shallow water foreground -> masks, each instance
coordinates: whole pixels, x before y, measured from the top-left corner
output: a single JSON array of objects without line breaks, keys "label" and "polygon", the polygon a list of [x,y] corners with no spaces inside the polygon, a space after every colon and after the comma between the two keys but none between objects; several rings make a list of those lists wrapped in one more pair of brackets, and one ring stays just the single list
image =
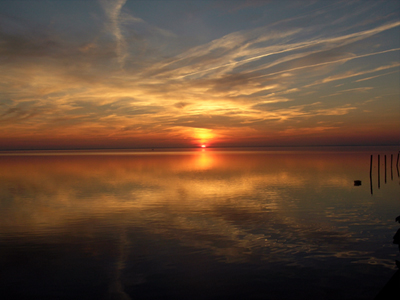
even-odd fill
[{"label": "shallow water foreground", "polygon": [[[399,259],[398,249],[392,238],[399,226],[394,220],[400,213],[400,177],[395,165],[397,150],[301,151],[224,150],[206,149],[186,151],[126,151],[1,153],[0,162],[0,298],[5,299],[372,299],[396,271],[395,259]],[[370,154],[374,154],[372,174],[370,179]],[[376,155],[380,154],[379,177]],[[388,159],[386,170],[383,157],[386,153]],[[354,185],[354,180],[361,180],[361,186]],[[390,160],[391,153],[395,156],[392,166]]]}]

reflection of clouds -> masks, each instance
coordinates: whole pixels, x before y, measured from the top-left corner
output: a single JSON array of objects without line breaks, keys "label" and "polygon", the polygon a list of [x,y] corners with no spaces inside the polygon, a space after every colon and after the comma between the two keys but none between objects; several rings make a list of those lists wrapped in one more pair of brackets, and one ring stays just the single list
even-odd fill
[{"label": "reflection of clouds", "polygon": [[122,274],[121,274],[125,267],[125,262],[127,258],[127,254],[129,242],[126,235],[126,229],[122,228],[119,233],[120,239],[118,245],[118,252],[116,256],[116,259],[113,272],[109,272],[112,274],[112,279],[109,285],[108,293],[109,299],[124,300],[129,300],[133,299],[124,291],[122,280]]},{"label": "reflection of clouds", "polygon": [[[336,229],[318,219],[313,222],[306,222],[297,216],[289,217],[307,203],[301,196],[295,196],[299,191],[306,196],[323,194],[326,187],[347,191],[352,178],[346,180],[340,170],[341,166],[335,163],[335,156],[321,157],[310,155],[282,155],[218,153],[208,149],[204,152],[176,154],[145,154],[114,156],[63,156],[1,157],[1,191],[3,199],[1,213],[2,234],[18,233],[47,235],[58,231],[63,232],[75,224],[97,219],[107,227],[122,226],[128,231],[131,226],[143,228],[150,234],[163,239],[178,240],[180,244],[211,253],[228,261],[244,261],[258,253],[263,256],[285,261],[288,255],[300,255],[321,249],[322,245],[330,245],[336,254],[344,250],[336,249],[335,243],[347,245],[352,237],[352,233]],[[359,217],[357,210],[337,212],[330,208],[323,216],[335,222],[364,222],[369,216]],[[127,247],[128,236],[119,241]],[[354,164],[353,157],[348,157],[349,164]],[[118,262],[116,270],[122,270]],[[292,201],[299,198],[301,202]]]},{"label": "reflection of clouds", "polygon": [[[353,175],[344,176],[343,163],[350,173],[363,165],[359,155],[275,154],[263,152],[224,152],[206,148],[206,151],[126,154],[94,155],[0,156],[0,237],[12,242],[36,240],[53,245],[58,239],[74,246],[70,253],[83,253],[86,261],[104,266],[108,299],[129,299],[135,295],[134,290],[152,283],[159,274],[171,274],[192,264],[196,271],[203,267],[212,269],[212,263],[234,268],[236,264],[256,264],[263,268],[284,267],[303,267],[313,269],[340,259],[345,262],[373,265],[390,266],[389,262],[378,258],[369,259],[375,252],[359,248],[364,242],[358,234],[350,229],[350,225],[375,226],[380,221],[372,219],[363,207],[371,204],[360,204],[355,208],[327,206],[325,202],[331,201],[327,189],[344,196],[352,182]],[[213,261],[210,265],[195,261],[199,257]]]},{"label": "reflection of clouds", "polygon": [[380,265],[386,268],[393,269],[393,270],[397,269],[396,265],[394,264],[393,263],[393,259],[385,259],[374,257],[370,257],[370,258],[362,260],[359,260],[353,263],[365,264],[374,265]]}]

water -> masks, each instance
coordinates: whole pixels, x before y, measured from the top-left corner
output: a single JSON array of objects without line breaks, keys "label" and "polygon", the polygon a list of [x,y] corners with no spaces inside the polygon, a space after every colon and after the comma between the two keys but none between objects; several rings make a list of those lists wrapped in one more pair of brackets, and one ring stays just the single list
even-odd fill
[{"label": "water", "polygon": [[[375,149],[339,149],[274,149],[199,150],[109,151],[73,151],[13,152],[0,154],[0,298],[5,299],[372,299],[396,271],[395,259],[399,259],[398,247],[391,240],[399,226],[394,220],[400,213],[400,178],[396,166],[397,148]],[[372,174],[370,182],[370,154],[374,154]],[[380,154],[380,170],[378,178],[377,154]],[[354,180],[361,180],[361,186],[354,186]],[[387,154],[386,170],[383,162]]]}]

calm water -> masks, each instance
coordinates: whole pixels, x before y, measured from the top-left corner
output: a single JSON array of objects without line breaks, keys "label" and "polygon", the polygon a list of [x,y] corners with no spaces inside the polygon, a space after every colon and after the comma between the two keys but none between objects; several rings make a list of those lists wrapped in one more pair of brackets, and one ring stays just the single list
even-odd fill
[{"label": "calm water", "polygon": [[[302,151],[222,150],[214,149],[182,151],[44,152],[0,153],[0,298],[5,299],[372,299],[396,271],[394,260],[400,257],[392,238],[399,226],[394,220],[400,213],[400,180],[396,162],[398,148],[389,149]],[[370,154],[374,154],[372,179],[370,183]],[[380,174],[378,178],[377,154],[380,154]],[[354,186],[354,180],[362,180],[361,186]],[[384,162],[385,153],[387,157],[386,173]]]}]

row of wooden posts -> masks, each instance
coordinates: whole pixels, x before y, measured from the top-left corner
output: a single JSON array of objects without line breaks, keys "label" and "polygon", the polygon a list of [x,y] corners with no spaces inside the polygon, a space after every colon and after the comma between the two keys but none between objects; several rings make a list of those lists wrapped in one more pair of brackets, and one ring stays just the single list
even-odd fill
[{"label": "row of wooden posts", "polygon": [[[373,162],[373,155],[371,155],[370,160],[370,182],[371,194],[373,194],[372,176]],[[386,184],[387,180],[387,157],[388,156],[384,155],[384,166],[385,172],[384,170],[385,177],[384,179]],[[378,162],[378,188],[380,188],[380,155],[377,156]],[[399,167],[400,151],[399,151],[397,155],[397,159],[396,164],[397,174],[399,178],[400,176]],[[393,180],[393,154],[391,154],[390,158],[391,180]]]}]

